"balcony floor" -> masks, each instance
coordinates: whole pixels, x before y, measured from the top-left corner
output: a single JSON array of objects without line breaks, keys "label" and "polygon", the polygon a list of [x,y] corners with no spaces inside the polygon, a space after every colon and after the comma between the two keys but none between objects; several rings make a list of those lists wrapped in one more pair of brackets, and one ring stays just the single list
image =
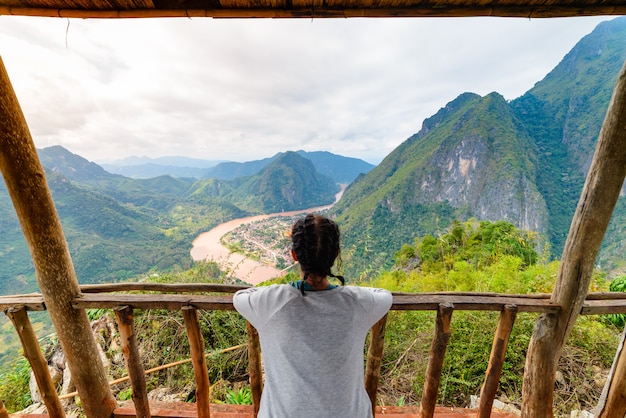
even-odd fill
[{"label": "balcony floor", "polygon": [[[150,403],[150,412],[152,418],[197,418],[196,404],[184,403],[170,403],[154,401]],[[211,418],[253,418],[252,406],[248,405],[239,405],[211,404]],[[378,406],[376,410],[376,417],[397,418],[419,418],[419,407],[413,406],[397,407],[399,406],[388,406],[384,407]],[[475,418],[478,410],[459,408],[437,407],[434,416],[436,418]],[[117,408],[114,412],[113,418],[133,418],[136,416],[132,401],[128,401],[122,406]],[[492,418],[517,418],[515,414],[511,413],[501,412],[494,410],[491,415]],[[48,415],[25,414],[23,415],[10,415],[11,418],[47,418]]]}]

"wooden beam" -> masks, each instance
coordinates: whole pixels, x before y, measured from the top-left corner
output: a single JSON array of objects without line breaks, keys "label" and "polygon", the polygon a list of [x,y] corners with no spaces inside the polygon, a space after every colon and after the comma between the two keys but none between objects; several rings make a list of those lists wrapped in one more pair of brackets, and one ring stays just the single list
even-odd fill
[{"label": "wooden beam", "polygon": [[197,418],[210,418],[210,384],[205,354],[204,351],[205,348],[196,308],[187,306],[182,308],[183,317],[189,341],[193,367],[196,383],[196,394]]},{"label": "wooden beam", "polygon": [[517,312],[517,307],[514,305],[507,305],[501,312],[492,347],[488,368],[487,368],[485,381],[481,389],[479,406],[477,418],[490,418],[493,404],[498,388],[509,339],[513,326]]},{"label": "wooden beam", "polygon": [[622,335],[622,339],[616,353],[613,364],[599,400],[598,405],[594,411],[596,418],[623,418],[626,414],[626,352],[625,348],[626,336],[626,328]]},{"label": "wooden beam", "polygon": [[615,2],[611,4],[599,4],[586,6],[562,4],[527,6],[503,5],[495,7],[481,6],[470,6],[460,7],[455,4],[441,7],[400,6],[378,7],[347,7],[259,8],[229,8],[179,9],[156,8],[140,9],[87,9],[1,6],[0,15],[37,16],[43,17],[121,19],[128,18],[160,18],[169,17],[192,18],[206,17],[217,18],[302,18],[306,19],[329,18],[362,18],[425,17],[515,17],[527,19],[584,16],[616,16],[626,14],[626,4]]},{"label": "wooden beam", "polygon": [[[500,311],[507,305],[517,305],[519,311],[530,312],[546,312],[555,313],[559,311],[559,306],[547,299],[542,298],[538,299],[506,295],[476,296],[449,294],[399,294],[393,296],[392,310],[438,310],[441,304],[454,304],[456,310]],[[85,293],[76,297],[72,302],[73,307],[82,309],[87,308],[111,308],[122,305],[127,305],[135,309],[158,309],[179,310],[184,306],[193,306],[198,309],[211,310],[233,310],[232,295],[196,295],[174,294],[125,294]]]},{"label": "wooden beam", "polygon": [[149,291],[167,293],[167,292],[178,293],[209,293],[213,292],[222,293],[235,293],[236,291],[249,288],[251,286],[229,285],[225,284],[203,283],[170,283],[166,284],[160,283],[130,283],[117,283],[97,284],[81,285],[80,289],[82,293],[96,293],[117,292],[140,291]]},{"label": "wooden beam", "polygon": [[388,315],[386,314],[371,328],[370,337],[370,342],[368,350],[365,374],[365,388],[371,401],[373,414],[375,413],[376,405],[376,399],[383,353],[385,332],[385,328]]},{"label": "wooden beam", "polygon": [[445,354],[451,333],[450,328],[451,319],[454,308],[452,304],[446,303],[439,306],[436,319],[435,334],[431,346],[430,353],[421,401],[420,418],[432,418],[434,415],[439,386]]},{"label": "wooden beam", "polygon": [[598,140],[595,152],[577,208],[575,212],[562,255],[560,268],[551,300],[563,308],[557,313],[542,314],[536,323],[527,353],[522,396],[522,418],[551,418],[553,414],[553,397],[554,381],[558,359],[583,305],[587,294],[595,261],[603,238],[622,187],[626,171],[626,65],[619,74],[613,94]]},{"label": "wooden beam", "polygon": [[109,417],[116,406],[116,402],[109,388],[104,370],[86,312],[72,308],[71,301],[80,294],[78,283],[60,221],[48,187],[44,170],[40,162],[25,119],[3,63],[0,58],[0,168],[19,220],[34,263],[38,284],[64,352],[74,381],[80,394],[84,411],[88,417]]},{"label": "wooden beam", "polygon": [[137,418],[150,418],[150,412],[143,366],[134,329],[134,319],[132,309],[127,306],[114,308],[120,334],[121,346],[131,383],[132,391],[132,398],[135,408]]},{"label": "wooden beam", "polygon": [[12,322],[19,336],[23,349],[24,355],[29,362],[33,371],[37,385],[47,410],[49,416],[53,418],[64,418],[65,414],[57,393],[56,388],[52,380],[47,362],[42,352],[36,335],[29,320],[27,312],[24,308],[12,308],[7,311],[6,314]]},{"label": "wooden beam", "polygon": [[185,306],[192,306],[198,309],[207,310],[234,310],[232,302],[232,296],[214,295],[195,295],[173,294],[162,294],[158,295],[150,294],[82,294],[72,300],[72,306],[79,309],[90,308],[113,308],[121,305],[128,306],[134,309],[153,309],[180,310]]},{"label": "wooden beam", "polygon": [[249,370],[250,381],[253,404],[254,417],[257,417],[260,407],[260,402],[263,388],[262,373],[262,367],[260,343],[258,332],[248,321],[247,324],[248,346]]}]

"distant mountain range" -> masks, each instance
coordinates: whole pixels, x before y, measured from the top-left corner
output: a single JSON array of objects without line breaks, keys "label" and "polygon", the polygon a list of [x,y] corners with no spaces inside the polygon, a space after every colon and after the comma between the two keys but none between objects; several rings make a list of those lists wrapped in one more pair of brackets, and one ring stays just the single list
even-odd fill
[{"label": "distant mountain range", "polygon": [[[266,166],[286,153],[278,153],[272,157],[263,159],[245,162],[211,161],[180,157],[165,157],[153,159],[145,157],[130,157],[123,160],[100,164],[103,168],[110,172],[133,178],[151,178],[166,175],[179,178],[193,178],[197,179],[214,178],[222,180],[232,180],[236,178],[257,174]],[[369,171],[375,166],[360,159],[341,156],[324,151],[312,152],[307,152],[300,150],[298,154],[311,161],[319,173],[333,178],[336,182],[347,184],[351,182],[360,174]]]},{"label": "distant mountain range", "polygon": [[[403,243],[411,243],[415,237],[446,230],[452,219],[506,220],[521,228],[539,232],[539,243],[548,243],[554,256],[560,256],[617,76],[626,58],[626,18],[622,17],[599,24],[593,32],[582,39],[547,76],[521,97],[509,102],[496,92],[483,97],[470,93],[462,94],[424,122],[421,130],[409,138],[391,153],[376,167],[353,183],[332,211],[343,227],[347,258],[352,260],[351,273],[359,274],[370,266],[389,266],[395,253]],[[621,202],[616,210],[599,259],[600,265],[609,269],[620,267],[626,258],[621,250],[626,219],[625,203]]]},{"label": "distant mountain range", "polygon": [[[336,179],[319,173],[314,163],[300,153],[290,152],[282,153],[264,164],[256,173],[231,180],[180,178],[165,175],[147,179],[134,179],[111,173],[60,146],[54,146],[37,151],[46,171],[48,181],[64,230],[80,283],[112,282],[142,274],[189,267],[192,261],[189,253],[193,240],[198,233],[229,220],[253,214],[301,209],[332,203],[344,173],[340,170]],[[1,184],[0,190],[0,262],[4,266],[0,274],[0,294],[29,292],[36,289],[34,270],[30,256],[6,188]],[[318,157],[326,157],[342,168],[355,163],[353,159],[325,153],[308,153]]]}]

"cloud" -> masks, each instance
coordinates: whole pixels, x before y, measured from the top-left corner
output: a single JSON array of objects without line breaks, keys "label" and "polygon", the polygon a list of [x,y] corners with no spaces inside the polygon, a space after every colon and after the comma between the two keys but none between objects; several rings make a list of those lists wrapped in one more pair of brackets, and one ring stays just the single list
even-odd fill
[{"label": "cloud", "polygon": [[469,91],[484,95],[496,90],[510,100],[520,95],[545,76],[586,33],[607,17],[533,20],[496,18],[422,19],[221,20],[199,19],[69,20],[63,19],[0,17],[0,43],[3,47],[2,56],[38,147],[61,145],[91,160],[102,161],[134,155],[160,156],[183,155],[199,158],[242,161],[270,156],[279,151],[303,149],[309,151],[324,150],[377,162],[420,128],[423,121],[461,93]]}]

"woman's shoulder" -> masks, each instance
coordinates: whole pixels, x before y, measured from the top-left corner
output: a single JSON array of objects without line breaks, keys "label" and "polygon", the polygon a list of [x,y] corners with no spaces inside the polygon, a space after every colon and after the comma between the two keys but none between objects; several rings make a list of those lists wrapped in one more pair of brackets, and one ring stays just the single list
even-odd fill
[{"label": "woman's shoulder", "polygon": [[367,287],[357,286],[344,286],[340,288],[345,292],[354,295],[354,297],[370,301],[381,301],[384,303],[391,303],[392,299],[392,295],[388,290],[380,288]]}]

